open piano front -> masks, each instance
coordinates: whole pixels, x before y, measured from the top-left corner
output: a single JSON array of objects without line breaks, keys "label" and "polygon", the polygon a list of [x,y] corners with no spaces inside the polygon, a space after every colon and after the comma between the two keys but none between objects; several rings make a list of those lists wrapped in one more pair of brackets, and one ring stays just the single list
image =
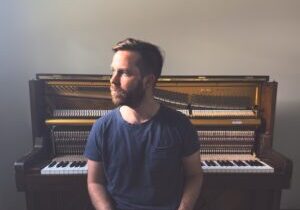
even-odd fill
[{"label": "open piano front", "polygon": [[[161,76],[154,91],[156,101],[173,108],[188,116],[198,132],[200,144],[201,161],[198,165],[204,169],[204,179],[202,191],[197,203],[195,209],[207,210],[262,209],[279,209],[282,189],[289,189],[292,172],[292,162],[272,149],[272,145],[276,100],[277,83],[269,81],[269,76]],[[95,120],[114,108],[110,96],[108,75],[37,74],[36,79],[29,81],[31,108],[33,143],[33,148],[31,152],[15,162],[15,171],[17,190],[25,192],[28,210],[79,210],[91,208],[86,186],[86,176],[87,170],[86,159],[82,156],[89,131]]]}]

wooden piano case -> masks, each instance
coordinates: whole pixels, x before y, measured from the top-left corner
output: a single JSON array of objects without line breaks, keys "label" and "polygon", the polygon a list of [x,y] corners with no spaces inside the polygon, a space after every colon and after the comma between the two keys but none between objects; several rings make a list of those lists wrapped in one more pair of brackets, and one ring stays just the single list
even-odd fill
[{"label": "wooden piano case", "polygon": [[[276,102],[277,82],[269,82],[269,76],[163,76],[158,82],[155,91],[155,99],[164,104],[180,111],[187,115],[199,132],[204,130],[211,134],[223,132],[231,133],[251,130],[254,134],[251,143],[232,143],[234,139],[226,137],[220,137],[224,144],[215,143],[210,139],[216,139],[213,135],[201,141],[201,155],[204,159],[222,153],[239,157],[250,155],[266,163],[273,168],[272,173],[265,173],[216,171],[212,172],[208,169],[204,174],[203,187],[195,208],[200,210],[251,210],[278,210],[280,206],[281,190],[289,188],[292,172],[292,162],[272,149],[272,143]],[[110,100],[108,75],[78,75],[56,74],[38,74],[36,79],[29,81],[30,92],[33,144],[33,150],[19,159],[15,163],[15,173],[17,189],[25,193],[28,210],[77,210],[92,209],[86,187],[86,174],[53,174],[41,175],[41,169],[58,156],[69,154],[81,156],[84,148],[84,139],[80,146],[80,149],[72,150],[72,140],[63,148],[53,136],[64,129],[74,132],[90,128],[95,120],[101,115],[101,110],[109,110],[114,108]],[[250,114],[250,116],[237,114],[234,112]],[[96,114],[91,115],[85,114],[91,112]]]}]

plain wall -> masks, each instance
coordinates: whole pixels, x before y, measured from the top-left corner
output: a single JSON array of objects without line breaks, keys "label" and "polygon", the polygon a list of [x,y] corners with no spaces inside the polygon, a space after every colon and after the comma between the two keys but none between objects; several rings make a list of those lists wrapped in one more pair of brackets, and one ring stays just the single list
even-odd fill
[{"label": "plain wall", "polygon": [[109,67],[112,55],[111,46],[118,41],[127,37],[133,37],[157,43],[165,52],[165,62],[163,74],[194,75],[268,75],[279,83],[274,142],[274,148],[294,161],[292,188],[283,192],[282,201],[282,208],[300,208],[299,194],[300,182],[298,178],[300,173],[299,153],[300,103],[299,85],[300,77],[300,1],[296,0],[247,0],[243,1],[233,0],[220,1],[210,0],[179,1],[173,0],[153,0],[149,1],[135,0],[91,0],[87,1],[73,0],[27,0],[23,1],[13,0],[0,0],[0,98],[1,102],[0,163],[0,209],[7,210],[25,209],[25,194],[17,192],[15,188],[13,162],[32,149],[28,80],[34,78],[36,73],[53,73],[106,74],[110,73]]}]

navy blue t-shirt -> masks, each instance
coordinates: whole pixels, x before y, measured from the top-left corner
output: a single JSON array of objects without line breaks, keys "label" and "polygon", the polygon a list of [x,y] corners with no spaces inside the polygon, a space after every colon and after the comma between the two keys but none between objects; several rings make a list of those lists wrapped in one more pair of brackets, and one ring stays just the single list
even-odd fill
[{"label": "navy blue t-shirt", "polygon": [[116,209],[127,210],[174,210],[179,206],[183,190],[184,180],[182,162],[182,158],[192,154],[199,149],[199,145],[197,133],[187,117],[176,111],[161,105],[159,111],[147,122],[140,124],[130,124],[123,119],[118,107],[105,116],[97,120],[93,127],[89,136],[84,155],[89,159],[102,162],[104,167],[105,176],[107,181],[106,187],[112,198]]}]

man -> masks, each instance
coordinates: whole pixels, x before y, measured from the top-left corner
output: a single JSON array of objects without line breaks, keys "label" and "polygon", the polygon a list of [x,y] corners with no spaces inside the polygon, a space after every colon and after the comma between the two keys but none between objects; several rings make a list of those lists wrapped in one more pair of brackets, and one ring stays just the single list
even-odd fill
[{"label": "man", "polygon": [[88,176],[87,181],[89,194],[94,207],[98,210],[187,210],[192,209],[198,197],[202,182],[202,173],[200,165],[199,146],[197,134],[190,122],[184,115],[161,104],[154,100],[153,92],[156,82],[160,75],[163,63],[163,59],[158,47],[152,44],[131,38],[120,42],[113,48],[114,54],[111,65],[112,73],[110,89],[113,103],[119,107],[99,119],[92,128],[85,151],[85,155],[88,159]]}]

